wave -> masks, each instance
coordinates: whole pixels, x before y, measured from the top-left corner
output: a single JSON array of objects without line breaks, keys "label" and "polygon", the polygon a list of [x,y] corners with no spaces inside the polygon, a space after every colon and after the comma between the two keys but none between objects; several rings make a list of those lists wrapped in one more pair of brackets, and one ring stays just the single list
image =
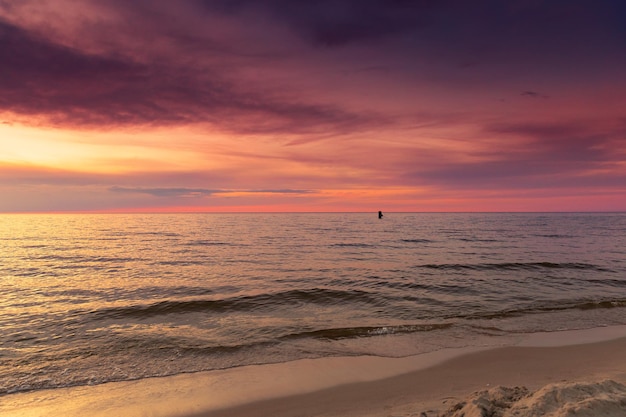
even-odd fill
[{"label": "wave", "polygon": [[358,290],[346,291],[323,289],[313,289],[309,290],[293,290],[274,293],[249,296],[242,296],[224,299],[208,300],[200,300],[162,301],[150,304],[140,304],[128,306],[108,308],[86,312],[87,316],[95,320],[106,319],[121,319],[129,317],[144,318],[162,315],[200,312],[223,313],[253,311],[265,311],[302,304],[335,305],[350,302],[378,306],[382,305],[381,296]]},{"label": "wave", "polygon": [[227,242],[214,241],[206,240],[196,240],[184,243],[185,246],[235,246],[235,244]]},{"label": "wave", "polygon": [[559,234],[536,234],[533,236],[540,237],[555,239],[570,239],[575,238],[577,237],[573,235]]},{"label": "wave", "polygon": [[572,301],[554,302],[550,304],[531,305],[523,308],[506,310],[496,312],[478,313],[466,315],[460,315],[454,316],[454,318],[477,319],[493,319],[513,317],[518,317],[526,315],[571,310],[584,310],[609,309],[626,307],[626,299],[609,299],[605,300],[582,300]]},{"label": "wave", "polygon": [[371,248],[375,247],[375,245],[364,243],[337,243],[335,244],[331,244],[330,247],[347,247],[366,248]]},{"label": "wave", "polygon": [[[179,233],[172,232],[158,231],[140,231],[138,232],[131,232],[130,234],[138,236],[154,236],[173,237],[179,237],[184,236]],[[126,235],[126,233],[121,233],[121,235]]]},{"label": "wave", "polygon": [[430,264],[418,265],[414,268],[434,269],[441,270],[473,270],[477,271],[492,270],[530,270],[553,269],[563,269],[588,270],[602,272],[615,272],[611,270],[597,265],[582,263],[572,263],[534,262],[522,263],[508,262],[506,263],[494,263],[472,264]]},{"label": "wave", "polygon": [[56,255],[52,254],[50,255],[43,255],[35,257],[33,259],[41,260],[45,260],[62,262],[83,263],[88,263],[92,262],[97,263],[126,263],[140,261],[143,259],[131,257],[115,257],[93,256],[72,256]]},{"label": "wave", "polygon": [[467,242],[500,242],[500,240],[494,239],[490,239],[472,238],[459,238],[455,240],[457,240]]},{"label": "wave", "polygon": [[189,259],[191,260],[175,260],[161,261],[155,262],[153,263],[157,265],[174,266],[184,266],[199,265],[203,265],[207,264],[207,260],[193,260]]},{"label": "wave", "polygon": [[[449,329],[461,325],[466,319],[470,322],[477,320],[493,320],[569,310],[588,310],[622,308],[626,307],[626,299],[614,299],[610,300],[582,300],[575,302],[566,302],[549,305],[532,305],[522,308],[491,312],[473,313],[440,317],[446,321],[431,323],[392,325],[327,328],[311,330],[299,330],[281,335],[281,330],[277,327],[261,339],[242,344],[210,346],[187,346],[179,341],[176,348],[202,351],[206,353],[227,352],[250,348],[260,345],[272,344],[294,340],[312,339],[333,341],[338,340],[418,333]],[[227,300],[210,301],[164,302],[149,305],[110,309],[91,312],[97,319],[147,318],[155,315],[211,311],[215,313],[237,310],[253,310],[261,307],[260,303],[263,297],[240,297]],[[474,325],[467,323],[472,327],[488,329],[493,332],[508,332],[494,325]],[[282,294],[291,298],[309,299],[311,295],[299,294],[295,291]]]},{"label": "wave", "polygon": [[454,323],[441,323],[437,324],[407,325],[368,327],[333,328],[299,332],[280,337],[281,340],[301,339],[314,339],[337,340],[353,338],[367,337],[387,335],[423,332],[446,329],[452,327]]}]

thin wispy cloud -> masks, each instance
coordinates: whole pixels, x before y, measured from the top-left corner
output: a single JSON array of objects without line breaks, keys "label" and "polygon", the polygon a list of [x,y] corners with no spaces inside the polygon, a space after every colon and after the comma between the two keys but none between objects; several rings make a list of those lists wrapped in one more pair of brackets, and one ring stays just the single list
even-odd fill
[{"label": "thin wispy cloud", "polygon": [[523,96],[531,98],[541,98],[545,99],[549,98],[549,96],[541,94],[537,92],[533,91],[525,91],[520,94]]},{"label": "thin wispy cloud", "polygon": [[144,194],[156,197],[199,198],[208,197],[217,194],[240,193],[287,194],[310,194],[316,192],[311,190],[277,189],[245,190],[204,189],[200,188],[155,188],[133,187],[128,187],[112,186],[108,190],[115,193]]}]

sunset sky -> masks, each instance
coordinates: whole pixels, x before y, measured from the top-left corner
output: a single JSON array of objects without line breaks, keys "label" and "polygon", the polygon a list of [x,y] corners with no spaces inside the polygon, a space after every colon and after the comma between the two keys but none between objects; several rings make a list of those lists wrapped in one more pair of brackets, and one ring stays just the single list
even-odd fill
[{"label": "sunset sky", "polygon": [[309,0],[0,0],[0,212],[269,211],[626,211],[626,0]]}]

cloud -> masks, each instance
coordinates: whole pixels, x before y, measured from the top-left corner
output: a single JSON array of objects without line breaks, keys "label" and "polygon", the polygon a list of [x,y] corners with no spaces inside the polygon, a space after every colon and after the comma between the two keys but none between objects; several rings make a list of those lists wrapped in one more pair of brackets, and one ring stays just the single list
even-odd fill
[{"label": "cloud", "polygon": [[[30,118],[30,123],[113,129],[118,126],[208,124],[214,129],[243,134],[262,135],[292,134],[291,143],[304,143],[317,138],[381,129],[398,124],[398,114],[375,109],[378,104],[368,85],[355,84],[348,92],[352,74],[360,68],[395,68],[407,77],[393,87],[385,70],[361,72],[358,77],[370,79],[374,88],[380,80],[402,95],[404,83],[428,75],[435,83],[458,82],[466,89],[468,80],[458,74],[460,62],[474,62],[475,66],[462,72],[494,71],[494,76],[510,80],[515,72],[536,74],[544,59],[568,59],[573,45],[581,44],[579,54],[613,48],[615,40],[596,48],[598,20],[611,6],[594,7],[594,11],[583,16],[576,6],[532,6],[525,2],[488,2],[469,3],[457,0],[436,1],[326,0],[311,2],[287,0],[221,0],[84,2],[80,7],[92,13],[75,13],[65,22],[61,2],[42,5],[25,0],[16,5],[0,7],[0,113]],[[59,18],[50,22],[32,17],[35,3]],[[348,66],[331,50],[344,47],[353,61]],[[338,78],[348,99],[342,101],[335,92]],[[529,89],[521,95],[536,98],[543,95]],[[589,55],[585,62],[608,62]],[[491,74],[483,73],[481,82],[492,80]],[[308,85],[311,76],[321,74],[320,79]],[[470,82],[481,83],[479,74]],[[609,24],[603,36],[614,27]]]},{"label": "cloud", "polygon": [[310,2],[287,0],[198,0],[199,4],[212,13],[219,12],[233,15],[254,11],[268,15],[285,25],[315,46],[336,47],[362,41],[368,41],[400,33],[415,26],[430,8],[435,6],[436,2],[430,0],[414,1],[354,0],[326,0]]},{"label": "cloud", "polygon": [[354,112],[334,104],[305,101],[290,97],[279,89],[269,93],[266,88],[256,87],[229,76],[226,70],[214,70],[199,57],[196,67],[187,67],[174,56],[164,59],[156,53],[147,59],[136,60],[123,54],[111,55],[99,55],[59,44],[11,24],[0,20],[0,112],[43,118],[42,122],[66,126],[101,127],[145,125],[172,125],[196,123],[207,123],[225,131],[248,134],[263,134],[284,133],[300,135],[339,134],[386,124],[387,120],[370,112],[366,114]]},{"label": "cloud", "polygon": [[515,137],[522,140],[519,151],[523,151],[534,159],[562,168],[565,164],[574,168],[582,169],[586,166],[614,161],[618,161],[621,157],[618,152],[623,147],[626,140],[626,126],[617,126],[611,127],[595,126],[591,123],[574,122],[570,123],[546,123],[529,122],[525,123],[503,123],[491,125],[485,128],[486,132]]},{"label": "cloud", "polygon": [[522,96],[523,96],[536,99],[537,98],[541,98],[545,99],[549,98],[549,96],[541,94],[537,92],[533,91],[525,91],[520,94]]},{"label": "cloud", "polygon": [[[278,25],[286,27],[313,46],[327,48],[342,48],[358,44],[370,44],[390,38],[403,38],[410,41],[400,52],[424,61],[424,52],[429,49],[437,54],[435,58],[451,52],[463,61],[478,62],[487,58],[500,59],[504,56],[520,64],[531,58],[535,64],[546,56],[567,55],[577,51],[582,55],[605,47],[614,48],[615,42],[624,32],[622,21],[626,12],[621,0],[610,0],[599,3],[586,0],[573,0],[565,4],[536,1],[517,0],[502,2],[488,0],[469,2],[462,0],[327,0],[310,1],[277,0],[192,0],[210,14],[220,14],[231,17],[261,16]],[[617,44],[623,46],[623,40]]]},{"label": "cloud", "polygon": [[260,193],[281,194],[309,194],[316,193],[318,192],[314,190],[296,189],[260,189],[256,190],[247,190],[243,192],[250,193]]},{"label": "cloud", "polygon": [[126,187],[114,186],[109,188],[109,191],[116,193],[137,194],[146,194],[157,197],[205,197],[216,193],[225,192],[220,190],[203,189],[195,188],[158,188]]},{"label": "cloud", "polygon": [[314,190],[281,189],[270,189],[248,190],[235,190],[213,189],[191,188],[155,188],[133,187],[126,187],[114,186],[109,188],[109,191],[116,193],[141,194],[146,194],[157,197],[198,198],[207,197],[216,194],[241,193],[285,194],[307,194],[314,193]]},{"label": "cloud", "polygon": [[495,138],[504,145],[487,148],[480,148],[458,155],[453,154],[441,155],[425,161],[419,169],[409,169],[406,178],[413,183],[436,185],[449,189],[498,190],[512,190],[555,189],[560,187],[579,188],[610,187],[622,190],[626,173],[622,162],[626,152],[626,126],[620,125],[609,127],[582,122],[558,123],[519,122],[484,125],[482,136]]}]

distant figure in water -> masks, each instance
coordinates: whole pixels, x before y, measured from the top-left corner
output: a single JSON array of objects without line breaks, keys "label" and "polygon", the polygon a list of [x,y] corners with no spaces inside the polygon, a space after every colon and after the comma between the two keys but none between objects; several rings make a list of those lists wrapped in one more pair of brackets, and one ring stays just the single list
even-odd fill
[{"label": "distant figure in water", "polygon": [[378,218],[381,219],[383,218],[383,214],[382,211],[379,211],[378,214]]}]

